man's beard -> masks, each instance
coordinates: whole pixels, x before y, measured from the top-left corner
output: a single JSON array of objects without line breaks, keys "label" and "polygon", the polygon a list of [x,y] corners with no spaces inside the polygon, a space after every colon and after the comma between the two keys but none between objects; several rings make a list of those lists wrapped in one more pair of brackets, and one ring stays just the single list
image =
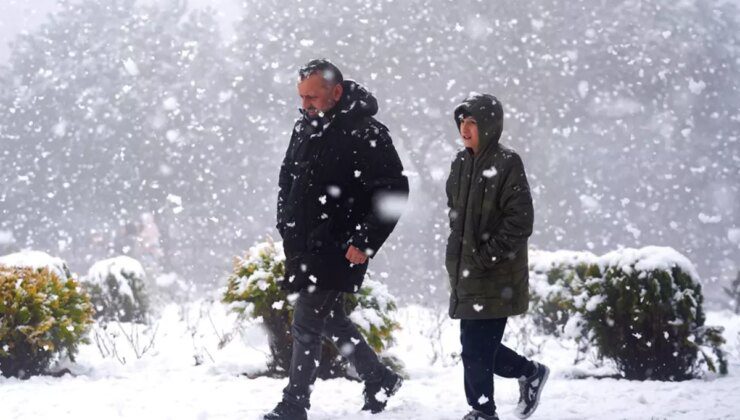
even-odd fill
[{"label": "man's beard", "polygon": [[[329,109],[325,111],[318,110],[320,109],[314,108],[304,109],[304,114],[307,118],[312,119],[322,119],[328,116],[336,105],[336,101],[332,100],[328,100]],[[308,112],[316,112],[312,115]]]},{"label": "man's beard", "polygon": [[308,109],[303,109],[303,115],[306,120],[314,127],[321,128],[327,124],[332,120],[333,113],[331,109],[327,111],[322,111],[312,108],[311,110],[315,110],[316,112],[314,115],[310,114]]}]

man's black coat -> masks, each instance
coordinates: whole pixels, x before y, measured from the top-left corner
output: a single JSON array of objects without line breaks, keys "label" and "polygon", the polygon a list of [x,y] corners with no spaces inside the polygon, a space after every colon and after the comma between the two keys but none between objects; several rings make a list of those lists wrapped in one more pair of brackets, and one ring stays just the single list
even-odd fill
[{"label": "man's black coat", "polygon": [[361,286],[368,264],[353,265],[345,257],[349,245],[353,245],[371,256],[376,254],[395,226],[405,203],[408,192],[408,180],[403,174],[403,168],[386,127],[373,118],[378,109],[377,100],[357,83],[348,80],[343,82],[343,95],[335,107],[321,118],[311,119],[305,114],[296,122],[280,172],[277,220],[277,227],[282,237],[286,260],[286,271],[282,286],[292,292],[313,285],[323,289],[356,292]]}]

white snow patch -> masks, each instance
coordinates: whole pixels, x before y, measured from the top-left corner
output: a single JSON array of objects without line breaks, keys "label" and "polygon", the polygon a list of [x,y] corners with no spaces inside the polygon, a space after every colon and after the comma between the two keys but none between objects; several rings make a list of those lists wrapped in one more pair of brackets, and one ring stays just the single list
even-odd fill
[{"label": "white snow patch", "polygon": [[599,201],[595,197],[583,194],[578,197],[585,212],[589,213],[598,211],[600,209],[600,205]]},{"label": "white snow patch", "polygon": [[[286,384],[286,379],[265,377],[247,378],[242,373],[256,373],[267,368],[269,349],[267,336],[258,322],[241,322],[236,335],[223,346],[219,345],[222,337],[235,330],[237,316],[216,300],[165,306],[161,316],[153,350],[137,360],[125,337],[120,335],[114,340],[128,363],[122,364],[112,358],[103,358],[94,343],[82,345],[75,364],[68,362],[62,365],[74,373],[60,378],[36,377],[24,381],[0,377],[0,386],[3,390],[3,413],[8,418],[50,418],[59,419],[92,418],[121,419],[149,418],[208,419],[257,419],[273,408]],[[735,395],[740,384],[737,340],[740,317],[728,312],[707,312],[707,325],[725,325],[729,351],[730,372],[729,376],[675,382],[631,381],[607,378],[617,372],[609,363],[599,366],[593,364],[594,353],[573,366],[577,348],[575,341],[534,334],[528,338],[542,344],[541,350],[519,343],[514,332],[518,320],[512,318],[503,342],[521,354],[535,350],[531,358],[550,367],[551,372],[540,410],[553,419],[596,418],[607,420],[630,418],[735,418],[740,406]],[[396,320],[404,327],[396,333],[397,342],[387,352],[403,361],[408,378],[399,393],[388,400],[388,409],[378,417],[389,420],[427,419],[435,420],[460,418],[466,407],[463,385],[463,369],[459,359],[459,323],[447,317],[444,309],[411,305],[400,309]],[[361,401],[362,383],[343,379],[322,380],[318,379],[312,394],[311,418],[320,419],[359,418],[357,405],[349,402]],[[496,402],[509,418],[519,397],[518,380],[496,378]],[[38,395],[44,395],[44,404],[28,405]],[[649,396],[649,404],[639,404],[640,396]],[[142,330],[142,338],[151,337],[153,330]],[[200,365],[194,366],[195,357],[201,359]]]},{"label": "white snow patch", "polygon": [[497,171],[495,167],[492,166],[492,167],[483,171],[482,175],[487,178],[491,178],[497,175]]},{"label": "white snow patch", "polygon": [[331,197],[336,198],[340,197],[341,193],[341,189],[339,186],[333,185],[329,185],[327,188],[327,192]]},{"label": "white snow patch", "polygon": [[722,219],[721,215],[708,215],[703,213],[699,213],[698,217],[701,223],[706,224],[714,224],[719,223]]},{"label": "white snow patch", "polygon": [[0,265],[4,265],[10,267],[40,269],[47,268],[63,280],[67,278],[68,269],[65,261],[60,258],[52,256],[44,252],[29,250],[22,251],[0,257]]},{"label": "white snow patch", "polygon": [[61,120],[55,124],[52,128],[52,131],[56,137],[63,137],[66,133],[67,122],[65,120]]},{"label": "white snow patch", "polygon": [[180,196],[172,194],[168,194],[166,198],[169,201],[177,206],[182,206],[182,200]]},{"label": "white snow patch", "polygon": [[641,230],[639,229],[631,223],[628,223],[625,227],[625,228],[629,233],[633,235],[634,239],[638,240],[641,234]]},{"label": "white snow patch", "polygon": [[727,232],[727,237],[729,241],[735,244],[740,245],[740,228],[729,228]]},{"label": "white snow patch", "polygon": [[131,58],[128,58],[124,60],[123,59],[122,63],[126,72],[131,76],[137,76],[140,74],[139,69],[137,65]]},{"label": "white snow patch", "polygon": [[706,87],[706,83],[704,81],[700,80],[696,81],[692,78],[689,78],[688,85],[690,92],[696,95],[697,95],[701,94]]},{"label": "white snow patch", "polygon": [[162,103],[162,105],[164,109],[169,111],[173,111],[179,108],[179,103],[177,99],[177,98],[171,96],[171,97],[166,98]]},{"label": "white snow patch", "polygon": [[400,193],[379,193],[376,197],[374,205],[380,218],[385,221],[396,221],[401,217],[406,207],[407,199],[406,194]]},{"label": "white snow patch", "polygon": [[618,267],[626,272],[632,272],[632,267],[637,270],[642,271],[651,271],[656,270],[671,271],[676,265],[685,273],[692,277],[697,283],[701,283],[701,279],[693,263],[686,257],[671,247],[648,246],[638,249],[630,248],[626,248],[610,252],[598,258],[599,264],[603,267],[609,266]]}]

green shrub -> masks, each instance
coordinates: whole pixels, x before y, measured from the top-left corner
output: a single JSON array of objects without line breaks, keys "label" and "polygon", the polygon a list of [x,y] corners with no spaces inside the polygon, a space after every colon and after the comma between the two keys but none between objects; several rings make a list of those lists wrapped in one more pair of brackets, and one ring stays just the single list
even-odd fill
[{"label": "green shrub", "polygon": [[[709,369],[716,371],[719,364],[720,373],[726,373],[726,364],[721,347],[722,342],[721,329],[704,327],[703,297],[698,277],[693,266],[686,258],[670,248],[649,247],[638,250],[628,249],[612,252],[600,258],[601,275],[588,279],[585,284],[585,298],[579,308],[585,321],[585,327],[591,340],[596,346],[601,356],[613,360],[624,376],[629,379],[682,380],[697,376],[701,363],[706,363]],[[714,362],[702,348],[710,348],[719,363]],[[698,359],[699,354],[705,356],[702,361]]]},{"label": "green shrub", "polygon": [[29,268],[0,266],[0,370],[5,377],[13,376],[24,378],[34,375],[45,373],[53,360],[65,354],[73,361],[80,343],[87,343],[86,335],[91,322],[92,310],[88,296],[79,290],[78,283],[72,278],[61,278],[47,268]]},{"label": "green shrub", "polygon": [[100,261],[94,264],[83,279],[83,286],[89,294],[95,310],[95,319],[105,322],[113,321],[146,323],[148,316],[148,306],[149,302],[145,287],[145,273],[140,263],[134,259],[126,256],[122,256]]},{"label": "green shrub", "polygon": [[564,332],[564,328],[572,316],[577,310],[577,297],[583,295],[585,279],[598,273],[598,268],[595,264],[597,257],[593,254],[586,252],[579,252],[561,251],[553,253],[534,251],[530,253],[530,292],[531,309],[530,313],[533,321],[538,330],[545,334],[559,336]]},{"label": "green shrub", "polygon": [[573,338],[579,343],[579,352],[594,347],[602,358],[613,360],[624,377],[634,379],[681,380],[697,376],[705,365],[710,372],[727,373],[727,362],[722,347],[722,328],[704,326],[703,297],[698,275],[690,261],[672,248],[648,247],[640,249],[623,249],[598,257],[592,254],[566,251],[550,252],[533,251],[530,256],[532,319],[540,331],[552,335]]},{"label": "green shrub", "polygon": [[372,279],[367,276],[357,294],[346,294],[346,302],[345,309],[353,323],[357,325],[358,329],[365,338],[367,342],[376,352],[380,352],[390,347],[394,344],[393,332],[401,327],[389,315],[397,310],[394,298],[389,293],[385,285]]},{"label": "green shrub", "polygon": [[[243,318],[258,320],[264,325],[267,332],[271,358],[268,373],[275,375],[283,375],[289,369],[292,352],[292,338],[290,332],[294,302],[297,295],[289,295],[279,287],[277,281],[283,277],[285,268],[285,257],[282,250],[282,243],[267,241],[250,248],[244,259],[237,258],[234,263],[234,272],[230,275],[222,300]],[[363,286],[357,294],[347,294],[345,310],[372,348],[379,352],[393,344],[393,333],[399,326],[389,316],[396,308],[395,302],[383,285],[366,278]],[[324,378],[348,376],[346,363],[340,356],[337,350],[329,340],[324,341],[318,377]],[[388,363],[398,368],[401,362],[387,358]]]}]

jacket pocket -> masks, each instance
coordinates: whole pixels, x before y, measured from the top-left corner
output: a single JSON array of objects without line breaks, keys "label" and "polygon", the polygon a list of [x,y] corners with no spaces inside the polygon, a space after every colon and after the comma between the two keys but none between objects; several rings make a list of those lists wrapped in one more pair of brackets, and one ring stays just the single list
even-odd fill
[{"label": "jacket pocket", "polygon": [[459,298],[481,298],[487,296],[487,289],[489,288],[491,281],[484,277],[474,277],[469,276],[465,277],[461,277],[456,288],[457,292]]}]

